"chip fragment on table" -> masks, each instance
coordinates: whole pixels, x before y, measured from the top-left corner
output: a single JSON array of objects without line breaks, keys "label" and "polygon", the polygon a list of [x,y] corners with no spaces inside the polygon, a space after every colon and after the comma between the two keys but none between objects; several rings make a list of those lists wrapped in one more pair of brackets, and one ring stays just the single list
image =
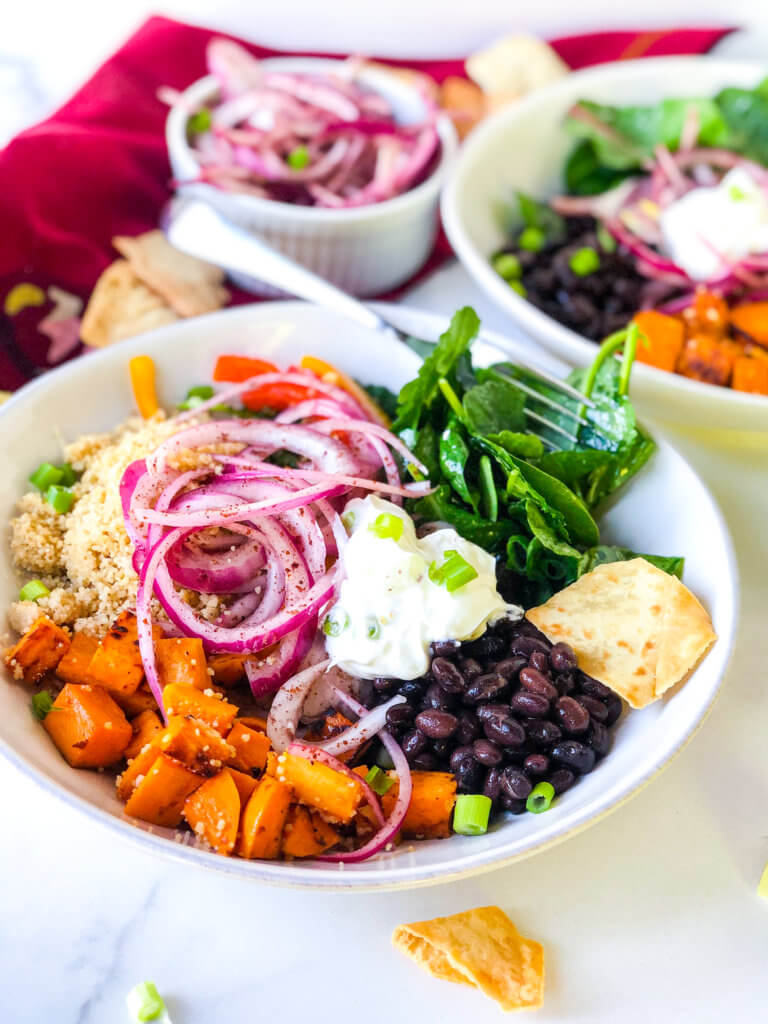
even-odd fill
[{"label": "chip fragment on table", "polygon": [[397,926],[392,937],[393,945],[434,977],[475,987],[497,1002],[503,1010],[540,1007],[543,999],[544,973],[543,947],[536,941],[521,936],[508,916],[497,906],[486,906],[431,920]]},{"label": "chip fragment on table", "polygon": [[135,274],[128,261],[120,259],[109,265],[99,278],[89,300],[80,329],[80,337],[85,344],[94,347],[102,347],[165,324],[176,322],[180,318],[160,295],[148,288]]}]

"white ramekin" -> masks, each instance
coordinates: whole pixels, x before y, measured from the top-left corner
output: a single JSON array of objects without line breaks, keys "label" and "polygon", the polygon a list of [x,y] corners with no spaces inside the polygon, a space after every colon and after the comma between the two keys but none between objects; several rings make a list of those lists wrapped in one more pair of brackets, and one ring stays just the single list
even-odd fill
[{"label": "white ramekin", "polygon": [[[457,146],[455,131],[448,117],[440,116],[437,125],[442,151],[430,176],[414,188],[390,200],[358,208],[335,210],[295,205],[252,196],[227,193],[203,183],[178,186],[179,194],[194,196],[211,204],[233,223],[259,237],[344,290],[362,296],[381,294],[403,283],[424,264],[434,243],[438,226],[438,202],[441,185]],[[173,175],[180,182],[196,178],[200,167],[186,137],[186,122],[190,112],[216,96],[217,82],[210,75],[190,85],[171,110],[166,121],[166,139]],[[365,69],[359,81],[388,99],[400,123],[418,123],[428,115],[427,106],[418,91],[385,70]],[[337,70],[342,62],[323,58],[275,58],[264,61],[265,66],[275,70],[322,73]],[[232,275],[235,282],[260,295],[274,295],[274,290],[255,279]]]}]

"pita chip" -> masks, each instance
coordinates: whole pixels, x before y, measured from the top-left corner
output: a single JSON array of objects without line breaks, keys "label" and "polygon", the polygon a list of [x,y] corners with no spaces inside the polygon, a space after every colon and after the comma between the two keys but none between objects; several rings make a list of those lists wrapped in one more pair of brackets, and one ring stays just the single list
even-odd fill
[{"label": "pita chip", "polygon": [[506,1011],[523,1008],[541,1006],[543,997],[544,973],[543,948],[539,943],[521,936],[507,915],[499,907],[487,906],[444,917],[398,926],[392,936],[393,945],[434,977],[475,987],[494,1000]]},{"label": "pita chip", "polygon": [[544,604],[527,612],[527,618],[553,642],[566,642],[573,648],[583,671],[611,688],[636,709],[645,707],[687,676],[716,639],[709,614],[681,581],[641,558],[626,561],[600,565],[551,598]]},{"label": "pita chip", "polygon": [[178,320],[178,316],[159,295],[149,289],[134,273],[127,261],[118,259],[102,273],[90,297],[80,328],[80,337],[85,344],[94,347],[103,347],[117,341]]},{"label": "pita chip", "polygon": [[508,99],[517,97],[566,75],[569,69],[552,48],[545,42],[533,36],[521,34],[515,34],[501,38],[485,49],[472,54],[465,63],[467,73],[472,80],[477,83],[487,96],[504,96]]},{"label": "pita chip", "polygon": [[118,236],[112,239],[112,244],[128,261],[135,275],[149,288],[160,295],[171,308],[181,317],[190,317],[214,311],[222,307],[229,299],[229,292],[223,287],[224,273],[220,268],[182,252],[171,245],[161,230],[154,230],[136,237]]}]

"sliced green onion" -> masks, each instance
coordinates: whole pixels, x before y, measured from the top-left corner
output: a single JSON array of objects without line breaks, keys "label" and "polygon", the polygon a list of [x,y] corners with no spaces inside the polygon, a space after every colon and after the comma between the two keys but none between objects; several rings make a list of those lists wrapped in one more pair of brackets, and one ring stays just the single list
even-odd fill
[{"label": "sliced green onion", "polygon": [[460,420],[464,420],[464,411],[461,403],[456,393],[446,378],[442,377],[438,381],[439,388],[452,410]]},{"label": "sliced green onion", "polygon": [[517,280],[511,280],[507,282],[507,283],[511,290],[515,291],[519,295],[523,298],[527,298],[527,290],[521,281]]},{"label": "sliced green onion", "polygon": [[366,634],[369,639],[376,639],[379,637],[381,630],[380,623],[376,618],[372,617],[367,620],[366,630]]},{"label": "sliced green onion", "polygon": [[609,253],[615,252],[617,248],[617,243],[614,237],[606,228],[603,224],[599,224],[597,228],[596,234],[598,242],[603,251]]},{"label": "sliced green onion", "polygon": [[194,136],[209,131],[212,125],[212,117],[210,109],[203,107],[188,118],[187,125],[187,131],[190,136]]},{"label": "sliced green onion", "polygon": [[458,834],[473,836],[485,834],[487,830],[492,804],[491,798],[483,795],[462,795],[457,796],[454,810],[453,831]]},{"label": "sliced green onion", "polygon": [[542,250],[546,243],[546,235],[542,229],[534,226],[529,226],[524,229],[519,236],[517,242],[518,246],[525,251],[534,252],[538,252]]},{"label": "sliced green onion", "polygon": [[333,609],[325,619],[322,627],[325,635],[332,637],[337,637],[350,625],[350,619],[348,614],[342,610]]},{"label": "sliced green onion", "polygon": [[522,266],[518,257],[512,253],[500,253],[493,258],[492,265],[494,269],[504,280],[509,281],[522,275]]},{"label": "sliced green onion", "polygon": [[204,400],[208,400],[214,396],[214,388],[210,385],[198,385],[189,389],[186,395],[186,399],[198,397]]},{"label": "sliced green onion", "polygon": [[55,482],[67,487],[71,487],[78,481],[80,476],[69,463],[65,463],[60,467],[61,475],[62,473],[60,480]]},{"label": "sliced green onion", "polygon": [[59,710],[54,707],[54,701],[49,691],[43,690],[32,696],[30,704],[33,715],[40,721],[43,721],[52,710]]},{"label": "sliced green onion", "polygon": [[203,404],[205,400],[202,397],[193,395],[193,396],[188,397],[177,405],[177,409],[184,411],[189,411]]},{"label": "sliced green onion", "polygon": [[348,532],[353,530],[357,518],[355,512],[350,510],[346,510],[342,513],[341,518],[342,522]]},{"label": "sliced green onion", "polygon": [[436,584],[445,586],[448,592],[454,592],[478,576],[477,570],[455,550],[446,550],[443,563],[439,567],[434,560],[429,566],[428,573],[430,580]]},{"label": "sliced green onion", "polygon": [[529,795],[526,801],[526,810],[536,814],[547,811],[550,807],[555,795],[555,791],[551,783],[544,781],[536,784]]},{"label": "sliced green onion", "polygon": [[299,145],[292,150],[287,156],[286,161],[291,168],[295,170],[301,170],[307,167],[310,159],[308,149],[305,145]]},{"label": "sliced green onion", "polygon": [[63,470],[48,462],[44,462],[29,476],[29,481],[42,492],[46,491],[53,485],[60,483],[64,474]]},{"label": "sliced green onion", "polygon": [[381,743],[375,758],[376,764],[385,771],[394,770],[394,763],[388,751]]},{"label": "sliced green onion", "polygon": [[494,522],[498,520],[498,499],[496,487],[493,475],[493,470],[491,461],[488,455],[484,455],[480,457],[478,473],[483,500],[485,514],[487,519]]},{"label": "sliced green onion", "polygon": [[576,250],[571,256],[569,260],[569,266],[573,273],[580,277],[587,276],[597,271],[600,267],[600,259],[597,250],[592,247],[587,246]]},{"label": "sliced green onion", "polygon": [[157,1020],[165,1011],[165,1004],[154,983],[150,981],[145,981],[135,986],[128,994],[126,998],[126,1004],[134,1020],[142,1023]]},{"label": "sliced green onion", "polygon": [[45,499],[47,503],[51,505],[58,514],[64,514],[69,512],[74,502],[74,495],[69,488],[53,484],[45,491]]},{"label": "sliced green onion", "polygon": [[381,539],[392,539],[397,542],[401,539],[403,531],[403,522],[402,518],[396,515],[387,513],[381,513],[369,526],[369,530]]},{"label": "sliced green onion", "polygon": [[[242,408],[236,408],[225,404],[222,404],[211,407],[208,411],[209,414],[215,416],[229,417],[230,418],[235,417],[247,419],[260,418],[260,415],[250,410]],[[266,410],[260,410],[261,414]]]},{"label": "sliced green onion", "polygon": [[387,793],[394,783],[394,780],[389,777],[379,766],[375,765],[367,772],[364,780],[376,794],[382,796]]},{"label": "sliced green onion", "polygon": [[23,586],[19,592],[19,600],[24,601],[37,601],[41,598],[49,595],[50,591],[46,585],[40,580],[30,580]]}]

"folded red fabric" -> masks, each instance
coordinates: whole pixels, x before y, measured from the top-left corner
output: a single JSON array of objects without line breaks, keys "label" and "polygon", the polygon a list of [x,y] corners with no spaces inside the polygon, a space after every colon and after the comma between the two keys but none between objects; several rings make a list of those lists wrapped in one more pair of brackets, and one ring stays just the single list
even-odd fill
[{"label": "folded red fabric", "polygon": [[[65,358],[77,355],[82,349],[67,347],[67,331],[73,324],[71,301],[56,289],[85,300],[103,269],[116,257],[109,240],[116,234],[137,234],[155,227],[161,206],[169,196],[169,168],[163,133],[166,108],[155,95],[162,84],[182,89],[205,72],[205,49],[213,31],[153,16],[116,52],[68,102],[42,123],[22,132],[0,154],[0,305],[0,389],[11,390]],[[705,53],[730,30],[713,28],[588,34],[553,40],[552,45],[571,67],[648,55]],[[462,61],[388,61],[422,69],[441,82],[447,75],[464,74]],[[441,237],[423,274],[435,268],[451,254],[445,238]],[[273,56],[276,51],[246,44],[257,56]],[[21,283],[32,285],[26,292],[12,291]]]}]

